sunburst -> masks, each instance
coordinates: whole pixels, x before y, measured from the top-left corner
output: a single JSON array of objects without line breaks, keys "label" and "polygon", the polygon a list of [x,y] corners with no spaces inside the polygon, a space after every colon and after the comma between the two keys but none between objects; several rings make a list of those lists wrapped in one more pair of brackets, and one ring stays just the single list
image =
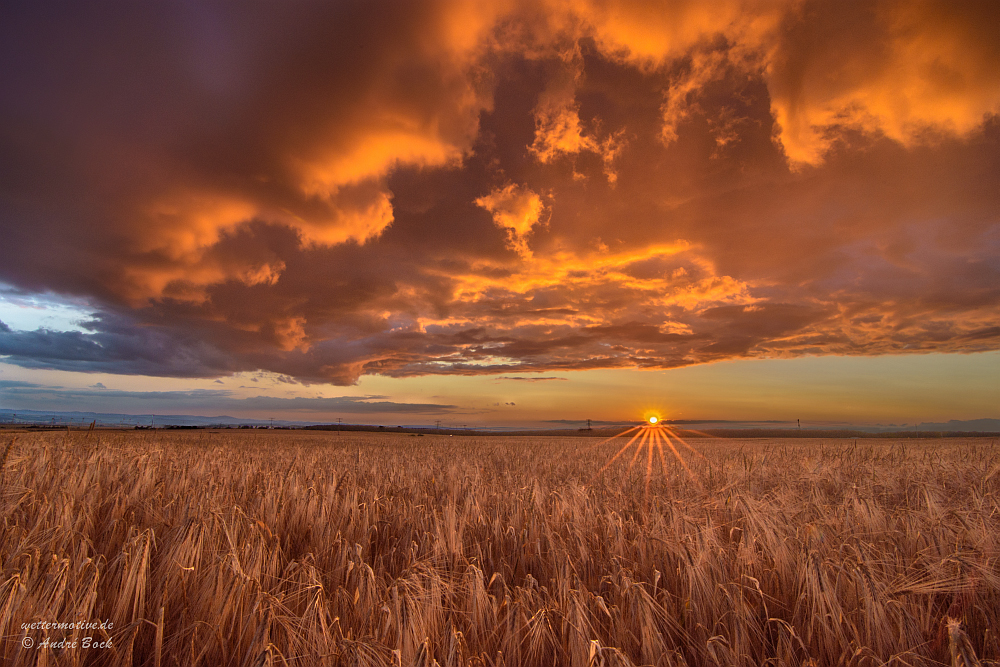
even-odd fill
[{"label": "sunburst", "polygon": [[634,434],[627,442],[613,454],[594,476],[598,477],[635,445],[629,464],[629,470],[645,457],[645,474],[644,497],[648,501],[649,489],[657,460],[662,474],[667,473],[667,463],[664,451],[664,447],[672,454],[683,468],[692,482],[700,487],[701,485],[696,476],[682,456],[679,447],[685,448],[697,457],[706,458],[680,436],[674,428],[664,423],[658,414],[648,414],[643,423],[625,430],[592,446],[599,447],[623,436]]}]

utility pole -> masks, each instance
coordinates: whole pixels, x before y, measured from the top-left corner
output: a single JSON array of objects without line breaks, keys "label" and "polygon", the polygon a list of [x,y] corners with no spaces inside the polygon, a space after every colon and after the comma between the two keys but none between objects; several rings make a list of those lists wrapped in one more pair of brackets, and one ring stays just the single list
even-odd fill
[{"label": "utility pole", "polygon": [[588,431],[592,430],[591,421],[591,420],[589,417],[587,420],[587,429]]},{"label": "utility pole", "polygon": [[339,438],[340,436],[341,428],[342,418],[339,418],[338,416],[337,420],[338,426],[338,431],[337,429],[338,435]]},{"label": "utility pole", "polygon": [[800,419],[797,419],[798,430],[801,430],[801,424]]},{"label": "utility pole", "polygon": [[272,417],[268,419],[270,419],[270,424],[269,428],[272,429],[273,429],[273,424],[274,418]]},{"label": "utility pole", "polygon": [[441,420],[436,420],[436,429],[439,434],[440,432],[441,424]]}]

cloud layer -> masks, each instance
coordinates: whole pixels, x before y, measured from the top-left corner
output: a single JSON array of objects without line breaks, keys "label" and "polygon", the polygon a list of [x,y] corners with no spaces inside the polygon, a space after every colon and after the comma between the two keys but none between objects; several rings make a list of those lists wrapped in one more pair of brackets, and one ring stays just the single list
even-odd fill
[{"label": "cloud layer", "polygon": [[0,396],[7,402],[29,402],[38,406],[59,409],[69,405],[89,405],[106,409],[118,408],[122,411],[144,410],[153,405],[165,410],[216,410],[237,412],[276,411],[281,413],[371,415],[388,414],[397,415],[437,415],[457,412],[456,406],[436,403],[404,403],[387,400],[386,396],[294,397],[276,397],[263,395],[240,397],[227,390],[143,391],[110,390],[98,385],[87,388],[69,388],[22,381],[0,380]]},{"label": "cloud layer", "polygon": [[353,383],[360,375],[482,374],[620,367],[666,368],[733,358],[990,350],[1000,347],[1000,48],[996,2],[892,2],[734,1],[721,3],[588,0],[536,3],[441,0],[388,3],[300,3],[284,8],[175,5],[10,10],[0,30],[0,233],[0,281],[28,293],[51,292],[89,301],[95,314],[79,331],[20,331],[0,324],[0,357],[27,367],[206,378],[260,368],[308,382]]}]

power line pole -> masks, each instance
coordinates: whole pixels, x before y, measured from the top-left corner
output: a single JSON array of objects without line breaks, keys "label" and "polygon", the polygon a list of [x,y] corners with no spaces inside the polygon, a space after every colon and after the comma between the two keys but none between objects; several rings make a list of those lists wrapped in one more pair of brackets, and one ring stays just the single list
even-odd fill
[{"label": "power line pole", "polygon": [[338,416],[337,420],[338,426],[338,431],[337,429],[338,435],[339,438],[340,436],[341,428],[342,418],[339,418]]}]

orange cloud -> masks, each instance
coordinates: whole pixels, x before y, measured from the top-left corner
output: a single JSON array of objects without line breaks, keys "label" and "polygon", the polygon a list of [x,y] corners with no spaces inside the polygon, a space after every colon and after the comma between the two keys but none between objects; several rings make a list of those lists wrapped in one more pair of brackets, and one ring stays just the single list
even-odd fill
[{"label": "orange cloud", "polygon": [[844,128],[884,135],[907,146],[935,140],[938,135],[966,136],[981,126],[986,115],[1000,113],[1000,50],[995,35],[996,7],[985,3],[973,3],[960,7],[951,3],[926,2],[922,3],[894,2],[878,4],[869,11],[843,15],[835,5],[805,6],[787,17],[782,37],[771,54],[767,77],[782,143],[792,163],[818,164]]},{"label": "orange cloud", "polygon": [[303,350],[307,350],[309,346],[308,337],[304,329],[306,322],[305,317],[293,317],[289,319],[277,322],[274,327],[275,333],[278,342],[278,346],[282,351]]},{"label": "orange cloud", "polygon": [[995,37],[996,7],[988,2],[969,3],[960,7],[944,2],[884,2],[847,11],[839,2],[737,1],[707,4],[696,2],[605,2],[595,1],[574,3],[573,9],[604,53],[650,69],[689,59],[688,70],[674,80],[665,95],[663,137],[668,142],[676,139],[678,123],[688,117],[692,100],[721,74],[721,64],[735,65],[751,73],[764,71],[778,128],[777,137],[793,165],[819,164],[845,129],[883,135],[908,146],[942,135],[967,136],[982,126],[984,116],[1000,113],[1000,48]]},{"label": "orange cloud", "polygon": [[508,246],[526,259],[532,256],[526,240],[533,227],[540,222],[540,217],[544,210],[544,205],[539,195],[529,189],[513,184],[509,184],[501,189],[495,189],[489,194],[476,199],[476,204],[490,212],[497,226],[508,231]]},{"label": "orange cloud", "polygon": [[683,0],[679,2],[645,2],[641,0],[608,1],[602,0],[583,0],[575,4],[574,9],[583,18],[602,50],[636,62],[645,67],[656,67],[667,59],[683,56],[691,49],[721,33],[728,34],[741,31],[761,20],[776,3],[732,1],[706,3],[695,0]]},{"label": "orange cloud", "polygon": [[567,105],[560,108],[551,108],[539,109],[536,113],[536,132],[535,139],[530,149],[542,163],[551,162],[562,154],[574,154],[584,150],[597,151],[597,143],[590,137],[584,136],[577,110]]},{"label": "orange cloud", "polygon": [[359,192],[354,189],[338,191],[337,196],[330,198],[331,205],[329,214],[323,217],[317,216],[303,217],[280,212],[270,218],[282,221],[299,232],[303,241],[308,244],[325,245],[333,245],[353,241],[363,244],[377,237],[392,223],[394,216],[391,201],[391,194],[374,185]]},{"label": "orange cloud", "polygon": [[562,156],[579,154],[584,151],[595,153],[601,157],[608,182],[613,184],[617,179],[617,174],[614,169],[615,160],[622,150],[621,133],[610,135],[602,141],[584,134],[577,108],[571,105],[539,108],[535,113],[536,127],[535,139],[529,149],[541,163],[550,163]]},{"label": "orange cloud", "polygon": [[0,70],[9,103],[0,112],[1,281],[24,291],[50,291],[89,299],[98,314],[83,332],[19,332],[0,326],[0,355],[28,366],[184,375],[264,369],[310,381],[352,382],[365,373],[406,375],[619,367],[663,368],[744,357],[983,350],[1000,348],[997,208],[1000,69],[994,5],[886,2],[850,5],[829,1],[652,2],[597,0],[537,3],[418,0],[402,3],[306,3],[282,13],[263,5],[236,13],[204,6],[135,6],[124,19],[78,9],[56,18],[27,5],[0,28],[0,40],[21,56]]}]

